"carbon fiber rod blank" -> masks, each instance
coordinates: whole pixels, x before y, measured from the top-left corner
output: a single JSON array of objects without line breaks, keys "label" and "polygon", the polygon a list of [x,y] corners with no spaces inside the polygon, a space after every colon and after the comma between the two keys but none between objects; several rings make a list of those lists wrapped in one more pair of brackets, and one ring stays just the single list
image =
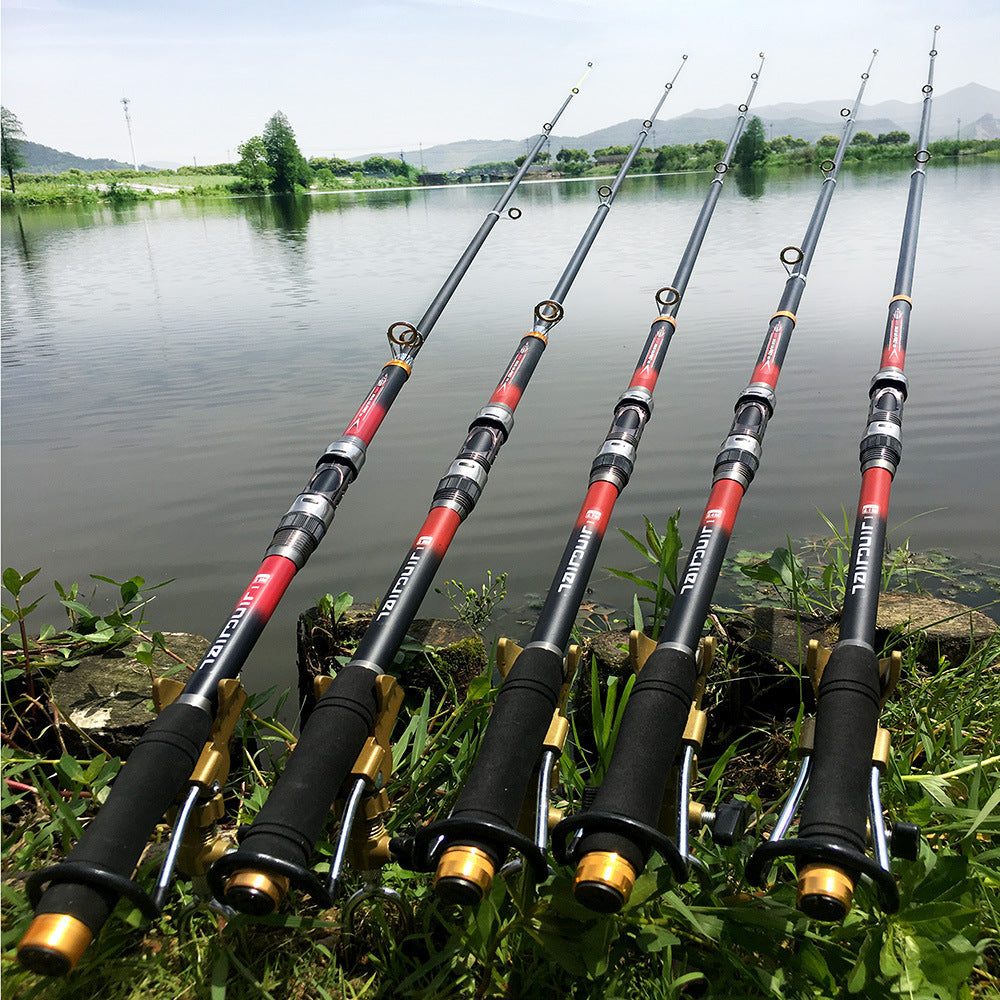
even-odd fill
[{"label": "carbon fiber rod blank", "polygon": [[825,175],[801,248],[785,248],[780,257],[790,271],[777,309],[771,319],[749,384],[736,401],[734,419],[714,465],[713,487],[656,650],[648,657],[634,685],[625,710],[610,764],[591,806],[586,811],[562,821],[553,832],[553,851],[558,861],[576,864],[575,896],[583,904],[602,913],[620,910],[654,849],[670,855],[672,845],[657,826],[670,771],[680,749],[699,674],[694,657],[740,503],[759,466],[764,434],[775,405],[775,388],[796,321],[796,313],[872,64],[863,74],[853,108],[845,108],[843,131],[834,158],[821,164]]},{"label": "carbon fiber rod blank", "polygon": [[[799,873],[797,906],[815,919],[840,921],[849,913],[856,884],[863,873],[873,879],[881,907],[890,913],[898,908],[898,893],[889,868],[889,852],[898,857],[913,857],[920,831],[911,824],[896,824],[888,837],[879,797],[879,780],[887,765],[890,735],[878,725],[880,709],[890,692],[881,679],[874,643],[891,485],[902,454],[902,411],[909,390],[904,365],[912,303],[911,293],[922,199],[925,185],[937,31],[935,26],[927,77],[914,169],[911,173],[893,293],[889,303],[879,368],[870,382],[868,419],[860,447],[861,485],[838,638],[818,682],[815,726],[802,768],[805,774],[785,808],[786,823],[752,854],[746,873],[752,883],[763,884],[775,856],[794,856]],[[796,838],[785,839],[783,834],[800,799],[803,803]],[[869,827],[876,846],[874,861],[865,854]]]},{"label": "carbon fiber rod blank", "polygon": [[[505,678],[475,762],[449,819],[426,826],[416,837],[412,854],[417,867],[436,868],[435,891],[449,901],[470,904],[480,902],[508,851],[532,775],[544,747],[555,754],[547,737],[566,677],[564,667],[571,632],[593,570],[617,500],[630,481],[643,429],[652,416],[654,390],[676,326],[676,318],[749,112],[763,62],[763,52],[746,101],[741,105],[723,156],[715,166],[713,178],[670,286],[655,293],[659,313],[649,330],[627,389],[616,402],[611,427],[591,466],[588,489],[552,581],[528,646],[518,655]],[[536,839],[543,850],[546,843],[548,800],[538,802],[537,820],[545,835]],[[460,823],[465,835],[451,832]]]},{"label": "carbon fiber rod blank", "polygon": [[[279,522],[263,561],[180,696],[165,708],[136,747],[103,806],[65,862],[34,874],[28,888],[37,897],[36,916],[18,950],[19,960],[35,972],[62,976],[73,969],[123,893],[141,899],[145,895],[130,878],[152,831],[174,801],[185,798],[193,770],[212,727],[220,683],[237,677],[290,583],[329,530],[336,509],[363,466],[371,440],[410,375],[414,359],[557,122],[579,88],[575,86],[540,133],[520,169],[485,218],[416,327],[408,323],[395,323],[387,330],[392,355],[343,434],[327,448],[305,488]],[[512,219],[521,214],[515,209],[508,210]]]},{"label": "carbon fiber rod blank", "polygon": [[[318,895],[308,867],[313,849],[338,795],[343,793],[376,715],[374,684],[387,672],[457,530],[476,505],[500,451],[513,430],[515,410],[547,344],[550,330],[562,319],[565,299],[658,112],[674,83],[670,81],[650,118],[644,123],[612,184],[599,190],[600,203],[549,298],[535,306],[533,327],[524,335],[487,405],[477,414],[456,457],[435,491],[430,510],[351,661],[338,672],[312,713],[280,779],[236,851],[215,863],[209,878],[220,900],[244,912],[267,913],[279,906],[291,885]],[[342,828],[342,839],[351,832]]]}]

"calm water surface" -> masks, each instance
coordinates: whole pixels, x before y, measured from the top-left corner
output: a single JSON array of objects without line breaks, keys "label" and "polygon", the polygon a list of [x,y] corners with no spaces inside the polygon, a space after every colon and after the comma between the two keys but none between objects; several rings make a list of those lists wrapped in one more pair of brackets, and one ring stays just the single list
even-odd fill
[{"label": "calm water surface", "polygon": [[[87,581],[88,574],[174,579],[149,610],[155,628],[215,635],[255,570],[275,526],[329,442],[341,434],[389,356],[383,330],[395,320],[416,321],[499,193],[494,187],[307,197],[292,205],[272,200],[165,201],[125,209],[4,212],[2,223],[3,565],[43,569],[37,583]],[[567,301],[483,498],[453,543],[438,577],[479,585],[488,569],[509,572],[507,612],[497,626],[522,637],[530,633],[532,595],[544,595],[585,490],[589,468],[656,312],[652,293],[670,281],[707,188],[709,175],[634,178],[626,183]],[[323,544],[294,582],[247,667],[250,687],[291,683],[295,615],[327,590],[375,601],[389,585],[474,414],[488,400],[539,300],[549,295],[596,206],[594,181],[524,185],[514,200],[525,215],[497,227],[424,348]],[[932,168],[924,200],[907,365],[910,382],[902,463],[891,498],[892,541],[948,551],[973,565],[1000,565],[995,516],[1000,463],[996,283],[1000,268],[997,201],[1000,163]],[[908,180],[905,171],[843,173],[823,232],[782,375],[761,468],[742,507],[732,547],[770,550],[786,540],[823,534],[818,508],[838,519],[857,505],[858,447],[893,281]],[[616,507],[615,525],[641,534],[644,513],[659,523],[680,506],[683,537],[689,538],[707,497],[713,461],[786,279],[777,252],[801,241],[820,186],[817,175],[771,176],[752,194],[727,184],[682,308],[632,482]],[[593,581],[595,600],[629,607],[631,590],[601,570]],[[611,531],[599,565],[635,568],[635,552]],[[37,614],[55,622],[61,612],[52,596]],[[446,600],[431,593],[425,611],[448,612]],[[964,595],[972,605],[996,594]]]}]

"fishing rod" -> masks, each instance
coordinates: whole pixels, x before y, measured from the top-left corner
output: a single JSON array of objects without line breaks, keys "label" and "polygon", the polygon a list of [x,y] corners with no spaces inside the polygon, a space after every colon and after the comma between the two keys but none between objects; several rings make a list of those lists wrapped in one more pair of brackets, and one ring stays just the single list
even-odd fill
[{"label": "fishing rod", "polygon": [[[831,652],[811,643],[809,670],[816,692],[816,714],[802,729],[800,749],[804,756],[793,789],[768,840],[756,848],[746,868],[750,883],[763,886],[775,857],[793,856],[798,870],[797,907],[808,915],[821,920],[842,921],[850,909],[855,887],[862,874],[873,880],[879,904],[888,913],[899,909],[899,893],[890,870],[890,856],[915,860],[919,844],[919,826],[897,822],[887,829],[881,804],[880,781],[887,766],[891,747],[890,733],[879,726],[879,714],[900,676],[901,654],[878,662],[874,642],[891,485],[902,453],[901,424],[909,384],[903,370],[912,304],[911,291],[926,170],[937,33],[941,27],[935,25],[918,140],[910,182],[894,288],[889,304],[879,368],[870,383],[868,420],[860,446],[861,485],[838,640]],[[795,838],[785,838],[800,802],[802,809]],[[866,855],[867,827],[871,831],[875,858]]]},{"label": "fishing rod", "polygon": [[689,863],[683,841],[687,830],[687,816],[679,816],[678,843],[659,830],[658,821],[672,766],[683,745],[677,785],[684,788],[689,782],[698,733],[689,733],[689,718],[700,709],[700,691],[709,663],[696,663],[696,651],[740,503],[759,466],[764,434],[775,407],[775,388],[796,321],[797,310],[875,54],[874,52],[852,108],[840,112],[846,120],[834,157],[820,164],[825,176],[801,247],[785,247],[779,255],[789,274],[777,309],[771,319],[749,384],[736,400],[734,420],[714,464],[713,483],[701,523],[656,647],[643,664],[627,702],[609,767],[588,809],[557,824],[552,836],[553,853],[558,862],[576,864],[575,899],[599,913],[620,910],[654,848],[662,855],[679,881],[686,879]]},{"label": "fishing rod", "polygon": [[[740,105],[736,121],[671,284],[655,293],[659,314],[653,321],[626,391],[616,401],[611,427],[591,465],[589,484],[580,511],[563,552],[529,643],[521,651],[505,640],[497,656],[504,679],[475,762],[450,817],[421,828],[408,847],[417,868],[436,869],[435,890],[450,902],[473,904],[482,900],[510,849],[518,850],[535,876],[545,878],[551,778],[569,730],[564,708],[577,661],[568,643],[617,499],[630,481],[642,432],[652,414],[654,389],[676,326],[676,317],[721,192],[736,147],[743,132],[764,60],[763,52],[746,101]],[[534,770],[538,769],[534,839],[529,839],[516,830]]]},{"label": "fishing rod", "polygon": [[[392,770],[388,737],[403,696],[388,671],[456,531],[475,506],[486,485],[489,473],[513,427],[513,414],[547,344],[549,331],[563,318],[563,303],[660,108],[673,87],[671,80],[650,117],[644,123],[611,185],[599,188],[600,203],[550,297],[535,306],[533,327],[524,335],[487,405],[478,412],[456,457],[434,493],[430,511],[350,662],[340,669],[317,701],[283,772],[257,817],[242,837],[238,849],[215,862],[208,877],[217,899],[243,912],[266,914],[276,910],[292,886],[326,908],[331,905],[357,816],[363,816],[354,850],[360,868],[375,868],[391,859],[391,848],[382,817],[389,806],[385,788]],[[345,804],[340,832],[327,886],[307,868],[313,848],[340,793]]]},{"label": "fishing rod", "polygon": [[[217,723],[225,714],[234,727],[239,713],[222,713],[223,703],[235,694],[220,688],[236,678],[292,580],[329,530],[337,507],[365,462],[367,449],[394,400],[410,376],[416,356],[505,209],[512,220],[522,213],[508,203],[591,68],[587,69],[538,136],[522,165],[488,214],[416,326],[407,322],[395,322],[387,330],[391,356],[342,436],[331,443],[317,463],[313,476],[280,520],[260,566],[196,670],[182,688],[171,682],[153,695],[161,712],[133,751],[103,806],[65,862],[33,874],[27,888],[37,914],[18,948],[19,961],[38,973],[60,976],[72,970],[122,895],[128,898],[150,918],[159,914],[172,871],[162,871],[155,897],[148,896],[131,877],[152,830],[179,797],[181,821],[193,817],[199,829],[190,833],[201,871],[214,856],[202,852],[216,820],[222,815],[220,792],[228,772],[228,756],[217,749],[227,742]],[[184,822],[175,827],[174,838],[184,838]],[[174,850],[166,856],[172,865],[178,854]]]}]

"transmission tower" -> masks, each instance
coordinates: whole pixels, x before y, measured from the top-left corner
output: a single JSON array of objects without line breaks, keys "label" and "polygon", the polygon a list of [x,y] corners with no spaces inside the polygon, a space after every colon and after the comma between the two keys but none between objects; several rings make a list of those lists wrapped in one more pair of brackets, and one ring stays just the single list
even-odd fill
[{"label": "transmission tower", "polygon": [[139,169],[134,147],[132,128],[128,106],[130,101],[126,96],[121,99],[123,107],[128,131],[133,162],[136,172]]}]

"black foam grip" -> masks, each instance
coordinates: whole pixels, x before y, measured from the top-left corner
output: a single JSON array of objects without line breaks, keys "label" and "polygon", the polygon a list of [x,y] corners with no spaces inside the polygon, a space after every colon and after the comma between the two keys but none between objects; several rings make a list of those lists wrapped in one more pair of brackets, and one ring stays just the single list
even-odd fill
[{"label": "black foam grip", "polygon": [[263,853],[306,868],[316,841],[326,822],[339,790],[348,776],[372,728],[377,710],[375,687],[376,674],[367,668],[349,663],[338,673],[316,705],[283,772],[256,819],[241,840],[240,851]]},{"label": "black foam grip", "polygon": [[877,731],[880,699],[876,655],[870,647],[857,645],[837,645],[824,670],[817,698],[816,726],[810,777],[799,824],[799,838],[820,838],[864,853],[868,812],[868,795],[873,749]]},{"label": "black foam grip", "polygon": [[[667,781],[680,745],[691,707],[697,673],[694,656],[675,648],[658,648],[650,655],[637,678],[624,713],[611,763],[593,802],[594,811],[620,814],[652,827],[657,827]],[[593,850],[621,854],[637,872],[642,872],[650,853],[649,845],[637,843],[628,837],[614,833],[597,833],[584,836],[576,853],[578,857]]]},{"label": "black foam grip", "polygon": [[[91,865],[130,878],[155,826],[183,789],[209,736],[213,719],[209,713],[189,705],[175,703],[166,707],[148,729],[129,756],[106,801],[68,857],[68,861]],[[39,902],[36,913],[68,914],[83,922],[96,935],[114,908],[118,897],[112,889],[97,889],[71,882],[50,885]]]},{"label": "black foam grip", "polygon": [[[563,681],[563,657],[554,651],[540,647],[529,647],[520,653],[502,685],[474,765],[465,783],[452,816],[473,819],[481,818],[516,827],[532,773],[541,753],[543,740],[551,722]],[[486,850],[498,865],[503,860],[497,847],[464,840],[460,842]]]}]

